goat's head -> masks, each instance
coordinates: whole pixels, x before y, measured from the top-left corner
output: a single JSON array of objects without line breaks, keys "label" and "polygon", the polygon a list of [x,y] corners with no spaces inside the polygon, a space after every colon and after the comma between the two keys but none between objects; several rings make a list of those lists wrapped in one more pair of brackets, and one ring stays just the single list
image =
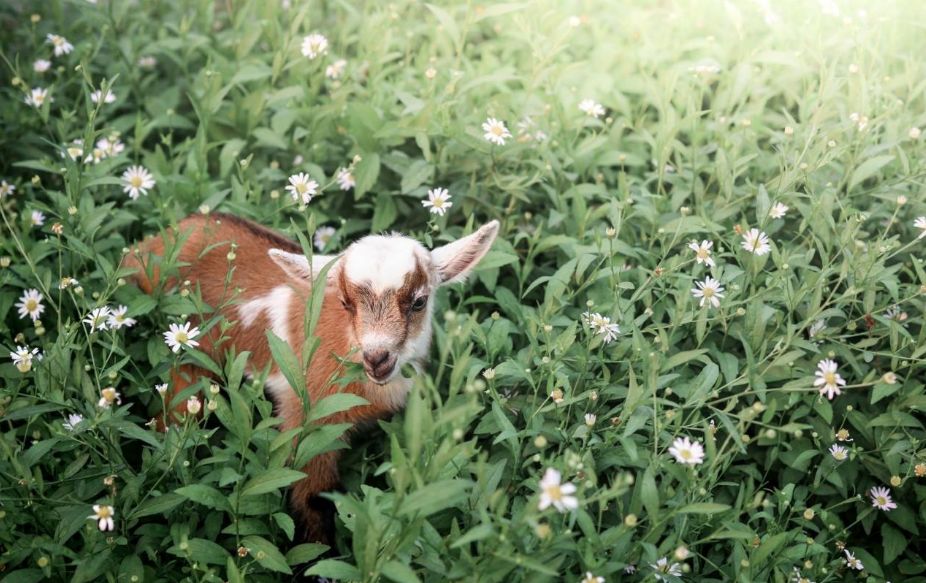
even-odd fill
[{"label": "goat's head", "polygon": [[[316,274],[322,265],[333,259],[337,261],[328,272],[327,285],[333,287],[345,311],[349,337],[370,380],[381,385],[389,382],[406,362],[419,367],[427,355],[431,334],[432,294],[439,285],[464,279],[488,251],[498,232],[499,221],[492,221],[466,237],[429,251],[413,239],[399,235],[367,236],[351,244],[339,258],[315,257],[313,263]],[[305,280],[310,268],[306,257],[274,248],[269,254],[290,276]]]}]

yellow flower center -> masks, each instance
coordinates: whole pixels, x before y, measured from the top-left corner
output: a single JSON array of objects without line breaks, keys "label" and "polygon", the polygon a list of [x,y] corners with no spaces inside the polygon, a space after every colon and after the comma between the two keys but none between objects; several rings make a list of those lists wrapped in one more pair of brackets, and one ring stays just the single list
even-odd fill
[{"label": "yellow flower center", "polygon": [[693,455],[691,451],[686,449],[684,449],[680,451],[680,455],[683,459],[688,460],[692,459]]},{"label": "yellow flower center", "polygon": [[824,380],[827,385],[835,385],[837,384],[836,377],[835,373],[832,372],[828,372],[823,375]]},{"label": "yellow flower center", "polygon": [[130,184],[135,188],[140,188],[142,185],[142,179],[140,176],[136,175],[132,176],[130,180]]},{"label": "yellow flower center", "polygon": [[185,344],[188,342],[189,338],[187,334],[187,333],[181,331],[176,333],[175,336],[176,341],[181,344]]},{"label": "yellow flower center", "polygon": [[562,499],[562,494],[561,489],[559,485],[550,485],[545,488],[545,493],[553,500],[558,501]]},{"label": "yellow flower center", "polygon": [[29,298],[31,299],[27,299],[25,303],[25,307],[28,312],[32,312],[37,310],[38,306],[38,302],[34,299]]},{"label": "yellow flower center", "polygon": [[702,291],[704,297],[708,298],[712,297],[715,293],[713,289],[709,287],[705,287]]},{"label": "yellow flower center", "polygon": [[52,40],[52,42],[55,46],[59,46],[63,44],[64,40],[62,37],[57,36],[53,36],[51,40]]},{"label": "yellow flower center", "polygon": [[704,248],[699,248],[697,252],[697,257],[702,260],[706,260],[709,256],[710,251]]},{"label": "yellow flower center", "polygon": [[112,516],[112,512],[108,506],[100,506],[98,513],[98,517],[102,519],[109,518]]},{"label": "yellow flower center", "polygon": [[501,137],[503,134],[503,130],[500,126],[496,125],[491,128],[490,132],[496,136],[497,136]]}]

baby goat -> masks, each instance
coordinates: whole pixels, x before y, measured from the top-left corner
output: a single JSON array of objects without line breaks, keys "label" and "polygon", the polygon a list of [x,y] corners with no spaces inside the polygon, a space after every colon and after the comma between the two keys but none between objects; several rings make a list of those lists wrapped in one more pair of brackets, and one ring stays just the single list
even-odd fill
[{"label": "baby goat", "polygon": [[[314,333],[321,341],[306,372],[306,393],[312,403],[340,390],[337,384],[328,383],[343,367],[339,357],[362,363],[367,379],[349,384],[343,390],[364,397],[370,403],[327,417],[321,423],[365,423],[387,416],[403,406],[412,381],[397,373],[406,362],[419,371],[428,357],[434,290],[442,284],[462,280],[488,251],[498,232],[499,221],[491,221],[469,236],[430,251],[414,240],[400,235],[368,236],[354,242],[341,256],[314,256],[311,266],[299,245],[255,223],[225,214],[191,215],[163,237],[149,238],[124,260],[124,266],[138,268],[135,278],[142,290],[150,294],[158,284],[175,285],[177,280],[160,281],[160,259],[179,241],[179,281],[187,280],[200,290],[203,301],[215,308],[232,324],[223,338],[217,325],[201,338],[199,348],[220,363],[226,350],[250,351],[249,373],[271,368],[266,387],[282,420],[281,432],[302,426],[305,422],[300,398],[273,361],[265,332],[269,330],[288,343],[300,360],[304,337],[304,316],[313,276],[330,261],[320,318]],[[290,504],[305,525],[308,540],[326,539],[322,507],[315,495],[335,487],[338,481],[337,451],[319,454],[303,469],[307,477],[293,485]],[[205,372],[188,365],[172,372],[171,391],[175,394],[196,381]],[[234,244],[235,258],[230,275],[228,254]]]}]

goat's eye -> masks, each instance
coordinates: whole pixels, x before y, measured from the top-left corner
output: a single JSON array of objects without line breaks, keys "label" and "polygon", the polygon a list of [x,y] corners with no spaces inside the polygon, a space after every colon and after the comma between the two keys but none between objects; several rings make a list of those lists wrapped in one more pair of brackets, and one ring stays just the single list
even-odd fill
[{"label": "goat's eye", "polygon": [[354,308],[352,303],[351,303],[347,300],[343,298],[340,299],[342,307],[346,310],[352,313]]},{"label": "goat's eye", "polygon": [[412,311],[420,311],[424,309],[427,304],[428,296],[420,296],[414,300],[411,306]]}]

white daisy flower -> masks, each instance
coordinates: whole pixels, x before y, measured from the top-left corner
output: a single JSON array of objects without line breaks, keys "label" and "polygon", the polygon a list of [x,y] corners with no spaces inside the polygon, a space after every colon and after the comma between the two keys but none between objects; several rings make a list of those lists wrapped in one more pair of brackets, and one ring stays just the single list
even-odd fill
[{"label": "white daisy flower", "polygon": [[538,509],[542,511],[552,505],[561,513],[578,507],[578,499],[573,495],[576,491],[576,486],[570,483],[561,484],[561,473],[554,469],[548,467],[540,483],[541,493]]},{"label": "white daisy flower", "polygon": [[289,184],[286,188],[290,193],[294,201],[304,204],[309,204],[318,191],[319,185],[316,181],[311,179],[307,173],[299,173],[289,177]]},{"label": "white daisy flower", "polygon": [[38,348],[30,348],[27,346],[17,346],[16,351],[10,352],[10,356],[14,364],[19,371],[24,374],[30,371],[33,365],[33,361],[41,359]]},{"label": "white daisy flower", "polygon": [[93,505],[94,514],[87,518],[97,520],[100,531],[110,531],[114,530],[114,522],[113,518],[115,514],[113,506],[105,505]]},{"label": "white daisy flower", "polygon": [[765,233],[754,228],[743,234],[743,238],[742,247],[746,250],[757,255],[761,256],[769,253],[770,249],[769,239]]},{"label": "white daisy flower", "polygon": [[922,134],[922,132],[920,128],[916,127],[912,127],[909,131],[908,133],[908,137],[912,140],[918,140]]},{"label": "white daisy flower", "polygon": [[121,177],[123,184],[123,192],[129,195],[132,200],[137,200],[141,194],[147,196],[148,190],[153,188],[156,183],[153,177],[147,169],[138,165],[128,167]]},{"label": "white daisy flower", "polygon": [[154,388],[158,393],[160,396],[164,396],[166,393],[168,389],[168,384],[166,383],[162,383],[160,384],[156,384]]},{"label": "white daisy flower", "polygon": [[704,307],[706,301],[714,308],[718,308],[720,304],[720,298],[724,297],[724,289],[717,280],[709,276],[702,281],[696,282],[697,288],[691,290],[694,297],[700,298],[700,307]]},{"label": "white daisy flower", "polygon": [[328,45],[328,41],[326,37],[320,34],[314,33],[304,37],[301,48],[302,54],[312,60],[327,53]]},{"label": "white daisy flower", "polygon": [[111,312],[110,308],[107,305],[93,309],[83,320],[83,322],[89,325],[91,329],[90,332],[92,333],[98,330],[105,330],[109,328]]},{"label": "white daisy flower", "polygon": [[37,109],[42,107],[46,101],[52,101],[52,99],[49,95],[47,89],[38,87],[31,89],[30,93],[26,96],[24,100],[27,105],[37,108]]},{"label": "white daisy flower", "polygon": [[321,226],[316,229],[313,240],[316,250],[320,252],[324,250],[328,243],[334,236],[336,232],[335,228],[330,226]]},{"label": "white daisy flower", "polygon": [[775,205],[773,205],[769,212],[769,216],[774,219],[780,219],[784,217],[789,209],[789,207],[778,201]]},{"label": "white daisy flower", "polygon": [[585,577],[579,583],[605,583],[605,578],[600,576],[595,576],[590,572],[586,572]]},{"label": "white daisy flower", "polygon": [[43,59],[37,59],[33,64],[33,68],[36,73],[43,73],[48,71],[51,66],[51,62],[47,60]]},{"label": "white daisy flower", "polygon": [[703,240],[700,244],[696,241],[690,241],[687,247],[696,253],[696,263],[702,263],[710,267],[715,267],[715,262],[711,254],[712,253],[713,241]]},{"label": "white daisy flower", "polygon": [[46,43],[53,45],[54,49],[54,55],[56,57],[68,54],[73,51],[73,45],[68,42],[64,37],[53,34],[48,34],[46,38]]},{"label": "white daisy flower", "polygon": [[897,508],[897,505],[892,500],[889,489],[885,487],[874,487],[870,489],[869,494],[872,499],[872,506],[884,511],[889,511]]},{"label": "white daisy flower", "polygon": [[135,319],[127,317],[126,314],[128,309],[127,306],[121,305],[119,307],[112,310],[108,318],[108,325],[110,329],[120,329],[124,327],[130,327],[137,323]]},{"label": "white daisy flower", "polygon": [[109,409],[114,404],[121,404],[121,396],[114,387],[108,387],[101,390],[101,397],[98,402],[98,406],[105,409]]},{"label": "white daisy flower", "polygon": [[434,189],[429,189],[428,194],[428,199],[421,201],[423,206],[429,209],[432,214],[443,216],[450,207],[452,207],[451,196],[447,189],[439,187]]},{"label": "white daisy flower", "polygon": [[62,155],[62,157],[66,155],[71,158],[71,160],[77,161],[82,159],[84,155],[83,141],[81,139],[77,139],[72,142],[72,145],[67,147]]},{"label": "white daisy flower", "polygon": [[860,571],[864,569],[863,563],[845,548],[844,552],[846,556],[846,564],[850,569],[854,569]]},{"label": "white daisy flower", "polygon": [[32,227],[40,227],[44,225],[46,216],[42,212],[37,210],[32,210],[30,219]]},{"label": "white daisy flower", "polygon": [[600,104],[591,99],[583,99],[578,106],[580,110],[590,117],[599,118],[605,114],[605,108]]},{"label": "white daisy flower", "polygon": [[660,581],[667,583],[671,580],[665,575],[670,575],[676,577],[681,577],[682,573],[681,567],[679,563],[670,563],[667,557],[662,557],[654,564],[650,564],[650,566],[655,572],[655,578]]},{"label": "white daisy flower", "polygon": [[915,227],[921,230],[917,238],[919,239],[926,237],[926,216],[920,216],[915,219],[914,223],[914,227]]},{"label": "white daisy flower", "polygon": [[828,451],[836,461],[845,461],[848,457],[848,450],[844,447],[834,443]]},{"label": "white daisy flower", "polygon": [[602,337],[603,342],[606,344],[615,340],[620,333],[619,325],[611,322],[610,318],[598,313],[586,312],[582,314],[582,321],[595,333]]},{"label": "white daisy flower", "polygon": [[0,198],[2,198],[14,194],[16,189],[16,186],[7,182],[8,181],[4,180],[0,182]]},{"label": "white daisy flower", "polygon": [[624,569],[624,573],[627,574],[633,574],[635,573],[637,569],[635,564],[628,564]]},{"label": "white daisy flower", "polygon": [[356,183],[354,177],[350,171],[346,168],[342,168],[337,171],[336,178],[338,183],[341,190],[345,191],[349,190],[354,187]]},{"label": "white daisy flower", "polygon": [[141,56],[138,60],[138,66],[145,69],[153,69],[157,64],[157,59],[152,56]]},{"label": "white daisy flower", "polygon": [[590,413],[586,413],[584,416],[585,423],[588,427],[592,427],[596,424],[597,418],[598,417],[594,414]]},{"label": "white daisy flower", "polygon": [[485,140],[497,145],[504,145],[507,138],[512,138],[511,134],[503,122],[495,118],[488,118],[482,125]]},{"label": "white daisy flower", "polygon": [[80,281],[75,278],[67,276],[61,278],[58,288],[62,290],[78,286]]},{"label": "white daisy flower", "polygon": [[116,100],[116,95],[110,90],[106,91],[105,98],[102,90],[96,90],[90,94],[91,101],[95,104],[99,104],[102,96],[103,103],[108,104],[114,103]]},{"label": "white daisy flower", "polygon": [[67,418],[62,424],[63,428],[68,431],[74,431],[77,427],[84,419],[81,415],[77,414],[70,414]]},{"label": "white daisy flower", "polygon": [[181,325],[174,323],[170,324],[170,330],[163,333],[166,343],[174,353],[178,353],[182,347],[195,347],[200,344],[193,339],[199,335],[200,331],[197,326],[192,328],[189,322],[185,322]]},{"label": "white daisy flower", "polygon": [[687,437],[680,437],[675,439],[672,445],[669,449],[669,453],[674,457],[677,463],[689,465],[697,465],[703,463],[704,459],[704,449],[700,442],[696,441],[692,441]]},{"label": "white daisy flower", "polygon": [[837,395],[841,394],[841,387],[846,385],[846,381],[838,374],[837,370],[838,366],[836,362],[830,359],[825,359],[818,362],[817,370],[815,376],[814,386],[819,387],[820,395],[826,395],[830,401]]},{"label": "white daisy flower", "polygon": [[332,80],[337,80],[342,76],[347,64],[347,61],[343,59],[340,59],[327,66],[325,71],[326,77]]},{"label": "white daisy flower", "polygon": [[45,309],[44,305],[42,304],[43,296],[37,289],[30,289],[25,291],[19,299],[19,303],[15,304],[18,309],[18,313],[20,318],[30,317],[34,322],[38,320]]},{"label": "white daisy flower", "polygon": [[186,405],[187,412],[193,415],[197,414],[201,411],[202,404],[198,397],[194,395],[187,400]]}]

